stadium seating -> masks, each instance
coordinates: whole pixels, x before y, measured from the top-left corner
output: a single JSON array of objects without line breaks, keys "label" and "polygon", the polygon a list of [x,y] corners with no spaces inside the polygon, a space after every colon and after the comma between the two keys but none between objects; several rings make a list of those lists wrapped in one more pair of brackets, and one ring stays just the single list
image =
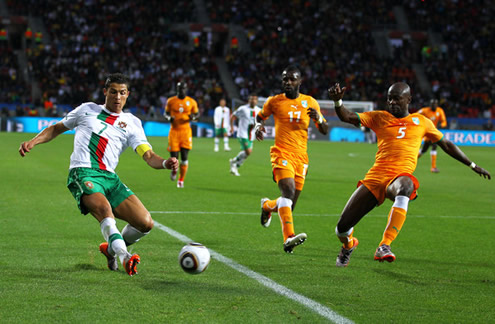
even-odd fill
[{"label": "stadium seating", "polygon": [[[385,106],[386,90],[391,82],[406,81],[413,89],[412,111],[428,104],[432,96],[438,97],[448,116],[463,118],[489,116],[491,111],[495,111],[493,82],[495,77],[494,49],[491,40],[495,26],[491,19],[495,7],[490,1],[407,1],[400,5],[393,1],[347,1],[334,6],[324,1],[293,1],[289,3],[255,0],[249,2],[220,0],[206,1],[125,1],[73,1],[62,5],[59,1],[8,1],[7,5],[12,15],[39,16],[46,28],[50,42],[27,48],[30,76],[40,85],[43,98],[59,104],[75,105],[88,100],[102,100],[101,81],[104,74],[118,70],[130,74],[133,81],[133,91],[129,104],[145,115],[153,107],[163,107],[166,98],[174,94],[174,84],[180,77],[188,82],[190,95],[197,99],[204,114],[215,107],[220,97],[227,95],[214,60],[214,54],[205,33],[199,32],[195,37],[183,24],[199,22],[197,3],[203,4],[210,22],[230,26],[240,26],[247,45],[243,47],[229,45],[230,39],[225,39],[225,60],[241,98],[245,101],[250,91],[257,91],[261,97],[280,92],[280,74],[285,66],[295,62],[302,70],[305,79],[301,91],[320,99],[327,99],[326,90],[331,83],[340,82],[348,87],[347,100],[375,101],[378,108]],[[11,82],[6,71],[19,70],[8,48],[0,48],[6,54],[2,67],[0,101],[11,103],[19,98],[31,98],[19,81]],[[396,36],[400,38],[400,46],[392,46],[389,55],[383,55],[383,44],[378,44],[373,32],[387,30],[391,45]],[[425,90],[412,65],[420,65],[425,71],[427,86]],[[405,22],[395,16],[401,9],[405,14]],[[403,25],[410,26],[408,31],[401,30]]]}]

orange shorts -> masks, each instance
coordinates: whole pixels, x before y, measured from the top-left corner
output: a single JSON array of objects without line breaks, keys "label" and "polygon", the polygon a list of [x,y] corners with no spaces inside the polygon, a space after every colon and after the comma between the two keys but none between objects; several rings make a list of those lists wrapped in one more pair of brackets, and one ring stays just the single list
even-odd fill
[{"label": "orange shorts", "polygon": [[182,129],[177,129],[171,128],[169,133],[168,140],[168,146],[167,150],[170,152],[178,152],[181,148],[188,149],[192,149],[192,129],[189,127]]},{"label": "orange shorts", "polygon": [[307,152],[301,153],[295,153],[287,151],[275,146],[271,146],[270,152],[273,176],[274,181],[278,183],[279,180],[286,178],[294,178],[296,187],[296,190],[302,191],[304,185],[305,179],[308,169],[308,163],[309,161]]},{"label": "orange shorts", "polygon": [[407,173],[403,173],[389,172],[383,170],[380,172],[376,172],[373,168],[366,174],[364,179],[358,182],[357,187],[363,184],[375,196],[378,201],[377,205],[381,205],[384,201],[386,197],[386,191],[389,185],[396,179],[401,176],[407,176],[413,181],[414,189],[410,197],[411,201],[417,197],[417,190],[419,187],[419,181],[411,174]]}]

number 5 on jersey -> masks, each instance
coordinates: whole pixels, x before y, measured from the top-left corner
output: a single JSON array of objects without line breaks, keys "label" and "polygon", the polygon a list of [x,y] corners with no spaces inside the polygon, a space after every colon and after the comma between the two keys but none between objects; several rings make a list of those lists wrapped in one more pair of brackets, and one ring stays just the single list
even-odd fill
[{"label": "number 5 on jersey", "polygon": [[398,139],[403,138],[405,137],[405,133],[406,127],[400,127],[398,130],[398,136],[396,138]]}]

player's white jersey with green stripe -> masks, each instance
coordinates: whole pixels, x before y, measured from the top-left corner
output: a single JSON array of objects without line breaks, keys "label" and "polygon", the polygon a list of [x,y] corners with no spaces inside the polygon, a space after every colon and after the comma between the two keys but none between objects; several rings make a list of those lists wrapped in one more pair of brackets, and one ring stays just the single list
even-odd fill
[{"label": "player's white jersey with green stripe", "polygon": [[70,129],[75,129],[74,150],[70,159],[70,169],[80,167],[101,169],[114,173],[119,161],[119,157],[124,150],[130,146],[134,151],[140,144],[146,144],[151,147],[146,137],[140,120],[132,114],[123,112],[119,114],[111,112],[101,105],[90,102],[82,104],[70,112],[62,121],[65,126]]},{"label": "player's white jersey with green stripe", "polygon": [[256,116],[261,109],[260,107],[256,106],[252,108],[248,105],[243,105],[238,108],[233,114],[238,118],[238,124],[237,137],[252,140],[254,139],[254,130],[255,120]]}]

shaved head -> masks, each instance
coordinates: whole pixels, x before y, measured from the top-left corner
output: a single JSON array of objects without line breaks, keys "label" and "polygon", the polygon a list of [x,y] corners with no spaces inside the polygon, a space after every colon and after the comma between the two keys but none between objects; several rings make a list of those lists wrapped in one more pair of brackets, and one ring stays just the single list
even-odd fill
[{"label": "shaved head", "polygon": [[411,92],[410,88],[408,84],[403,82],[398,82],[396,83],[395,83],[389,88],[388,93],[393,92],[401,96],[403,95],[410,96],[411,96]]},{"label": "shaved head", "polygon": [[387,98],[387,111],[396,117],[401,118],[409,115],[409,105],[411,101],[411,92],[410,88],[408,84],[403,82],[395,83],[389,88]]}]

